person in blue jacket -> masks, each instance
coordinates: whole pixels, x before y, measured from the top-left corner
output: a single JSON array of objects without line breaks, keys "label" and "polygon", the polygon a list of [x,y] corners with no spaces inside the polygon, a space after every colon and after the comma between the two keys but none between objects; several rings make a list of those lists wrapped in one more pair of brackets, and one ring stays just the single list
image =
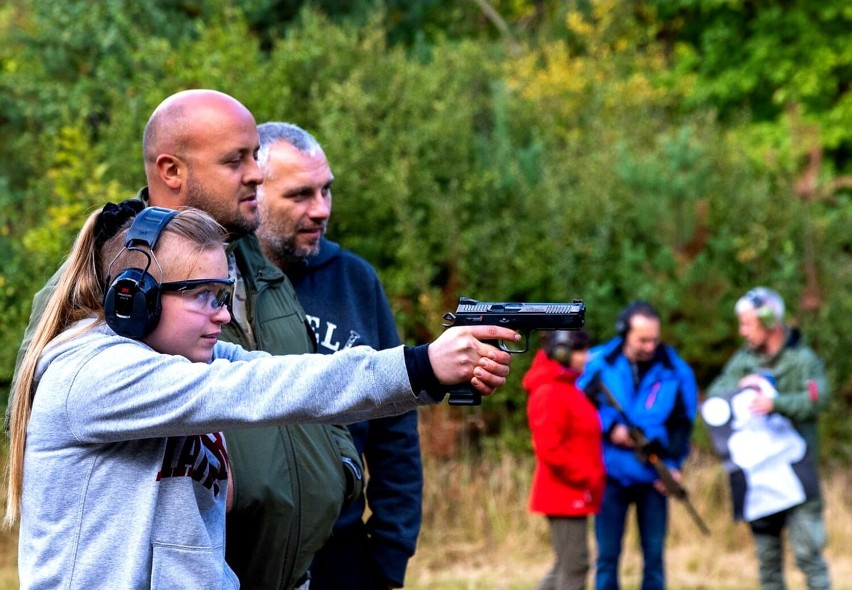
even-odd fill
[{"label": "person in blue jacket", "polygon": [[[380,350],[401,344],[388,301],[374,269],[363,259],[324,237],[332,206],[331,184],[335,181],[325,154],[313,135],[290,123],[270,122],[259,125],[260,147],[258,158],[265,181],[258,189],[261,224],[257,232],[264,254],[287,274],[316,334],[318,351],[328,354],[363,344]],[[348,425],[358,452],[364,459],[370,476],[364,496],[344,507],[329,540],[313,559],[310,590],[369,590],[402,587],[409,557],[413,556],[421,524],[423,478],[416,410],[402,415]],[[363,521],[367,506],[370,516]]]},{"label": "person in blue jacket", "polygon": [[641,429],[658,454],[662,457],[676,479],[680,480],[680,470],[689,452],[689,443],[697,405],[697,387],[693,371],[672,348],[660,341],[660,315],[653,306],[643,301],[636,301],[624,308],[617,317],[615,338],[591,350],[588,365],[576,384],[591,395],[598,380],[610,390],[624,412],[619,411],[602,396],[597,396],[603,436],[604,460],[607,477],[601,510],[595,524],[598,551],[595,586],[597,590],[619,590],[618,571],[628,508],[635,504],[644,563],[641,590],[660,590],[665,587],[664,546],[667,527],[668,504],[665,489],[654,468],[641,458],[629,433],[630,424]]}]

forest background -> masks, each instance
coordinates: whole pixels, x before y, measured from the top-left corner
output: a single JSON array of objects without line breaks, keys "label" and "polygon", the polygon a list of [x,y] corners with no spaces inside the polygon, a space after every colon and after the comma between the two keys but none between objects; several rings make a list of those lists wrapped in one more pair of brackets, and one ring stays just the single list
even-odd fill
[{"label": "forest background", "polygon": [[[778,289],[788,302],[788,314],[825,361],[835,393],[821,431],[829,459],[852,460],[852,296],[852,5],[844,1],[645,0],[635,1],[462,0],[303,2],[296,0],[68,1],[7,0],[0,9],[0,329],[0,404],[5,397],[33,294],[62,261],[87,212],[105,202],[132,197],[144,183],[140,141],[147,118],[160,101],[178,89],[212,87],[236,96],[262,121],[292,120],[314,133],[324,146],[337,179],[330,236],[366,257],[379,270],[405,341],[424,342],[441,332],[441,316],[465,296],[487,301],[586,301],[588,329],[600,341],[613,335],[614,316],[630,299],[648,299],[662,311],[664,335],[695,369],[701,386],[706,386],[739,343],[732,306],[741,293],[758,284]],[[520,378],[533,355],[517,355],[510,384],[483,409],[491,429],[521,448],[527,443]]]},{"label": "forest background", "polygon": [[[561,301],[582,298],[587,306],[587,327],[599,342],[612,336],[615,315],[630,299],[645,298],[662,310],[664,336],[694,368],[703,389],[739,344],[732,304],[749,288],[762,284],[779,290],[788,303],[788,315],[826,362],[834,396],[821,428],[825,461],[846,471],[852,454],[852,193],[852,6],[844,0],[573,0],[372,0],[303,2],[298,0],[67,1],[5,0],[0,9],[0,261],[0,402],[4,401],[33,295],[64,258],[87,213],[104,202],[132,197],[144,183],[140,141],[147,118],[160,101],[178,89],[212,87],[235,96],[261,121],[288,120],[307,128],[322,142],[336,177],[334,209],[329,235],[376,265],[405,341],[422,343],[440,333],[442,313],[454,310],[460,295],[487,301]],[[478,411],[441,408],[423,414],[430,427],[423,449],[437,458],[469,450],[473,428],[477,446],[529,453],[521,378],[533,355],[517,355],[508,386]],[[699,425],[698,448],[710,448]]]}]

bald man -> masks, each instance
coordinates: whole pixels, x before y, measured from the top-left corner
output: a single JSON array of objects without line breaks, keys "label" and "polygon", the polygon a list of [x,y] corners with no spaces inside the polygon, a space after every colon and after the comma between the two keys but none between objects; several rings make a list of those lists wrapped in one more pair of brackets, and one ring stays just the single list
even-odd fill
[{"label": "bald man", "polygon": [[[171,207],[192,206],[205,210],[216,218],[230,234],[229,265],[238,282],[233,321],[223,327],[222,338],[248,349],[260,349],[277,355],[316,352],[315,340],[288,278],[264,257],[253,233],[258,224],[257,189],[263,178],[256,160],[260,142],[254,117],[244,105],[226,94],[208,90],[189,90],[168,97],[153,113],[143,135],[143,151],[148,187],[139,196],[153,206]],[[342,507],[361,493],[361,469],[359,457],[346,428],[321,425],[293,425],[229,432],[226,438],[232,465],[234,488],[233,506],[228,515],[226,557],[245,588],[294,588],[306,585],[308,567],[315,552],[324,544]]]},{"label": "bald man", "polygon": [[143,192],[151,205],[172,208],[191,206],[206,210],[236,238],[252,233],[258,226],[257,187],[263,180],[256,158],[259,147],[259,139],[253,116],[247,108],[229,95],[210,90],[190,90],[177,93],[164,100],[151,115],[143,136],[143,153],[148,190]]}]

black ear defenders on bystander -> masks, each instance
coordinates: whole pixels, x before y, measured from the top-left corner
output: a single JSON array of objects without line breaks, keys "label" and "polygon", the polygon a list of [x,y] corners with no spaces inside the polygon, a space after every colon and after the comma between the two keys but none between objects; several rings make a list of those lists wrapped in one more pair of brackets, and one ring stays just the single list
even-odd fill
[{"label": "black ear defenders on bystander", "polygon": [[768,303],[767,299],[759,289],[754,289],[746,293],[745,297],[755,309],[756,316],[760,324],[767,330],[773,330],[778,324],[778,320]]},{"label": "black ear defenders on bystander", "polygon": [[615,327],[616,332],[617,336],[623,339],[627,336],[630,326],[630,322],[631,316],[625,312],[628,310],[626,308],[620,312],[616,320]]},{"label": "black ear defenders on bystander", "polygon": [[550,333],[547,350],[548,356],[552,359],[566,366],[570,361],[572,351],[569,331],[558,330]]},{"label": "black ear defenders on bystander", "polygon": [[641,300],[637,300],[630,303],[619,312],[615,324],[616,335],[620,338],[625,339],[630,331],[632,318],[636,314],[659,319],[659,314],[655,308],[649,303]]},{"label": "black ear defenders on bystander", "polygon": [[161,312],[161,287],[159,282],[148,273],[151,263],[156,261],[153,250],[162,232],[171,219],[176,215],[178,211],[157,207],[147,207],[136,216],[125,238],[125,250],[140,252],[147,260],[144,269],[131,267],[121,270],[114,279],[107,277],[107,287],[104,298],[104,309],[106,322],[117,334],[134,339],[141,339],[152,332],[159,321]]},{"label": "black ear defenders on bystander", "polygon": [[590,346],[590,339],[588,333],[582,329],[577,330],[559,330],[548,332],[544,336],[544,350],[550,360],[554,360],[567,367],[571,365],[572,354],[578,351],[588,350]]}]

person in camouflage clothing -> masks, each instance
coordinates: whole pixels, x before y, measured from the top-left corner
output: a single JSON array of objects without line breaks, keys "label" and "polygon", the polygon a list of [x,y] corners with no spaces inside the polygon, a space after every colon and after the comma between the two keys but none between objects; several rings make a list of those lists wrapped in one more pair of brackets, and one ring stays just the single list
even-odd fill
[{"label": "person in camouflage clothing", "polygon": [[[777,292],[762,286],[749,291],[737,301],[735,308],[739,324],[739,333],[746,344],[734,354],[708,389],[709,397],[722,396],[738,390],[753,388],[756,394],[749,408],[753,415],[765,416],[774,413],[787,417],[805,441],[814,461],[818,461],[817,417],[829,399],[829,390],[823,364],[815,352],[804,343],[799,331],[787,325],[784,320],[784,301]],[[782,530],[786,527],[798,568],[806,575],[808,590],[822,590],[830,588],[828,567],[822,554],[826,541],[821,498],[818,494],[793,507],[749,522],[758,556],[760,584],[763,590],[784,590]]]}]

